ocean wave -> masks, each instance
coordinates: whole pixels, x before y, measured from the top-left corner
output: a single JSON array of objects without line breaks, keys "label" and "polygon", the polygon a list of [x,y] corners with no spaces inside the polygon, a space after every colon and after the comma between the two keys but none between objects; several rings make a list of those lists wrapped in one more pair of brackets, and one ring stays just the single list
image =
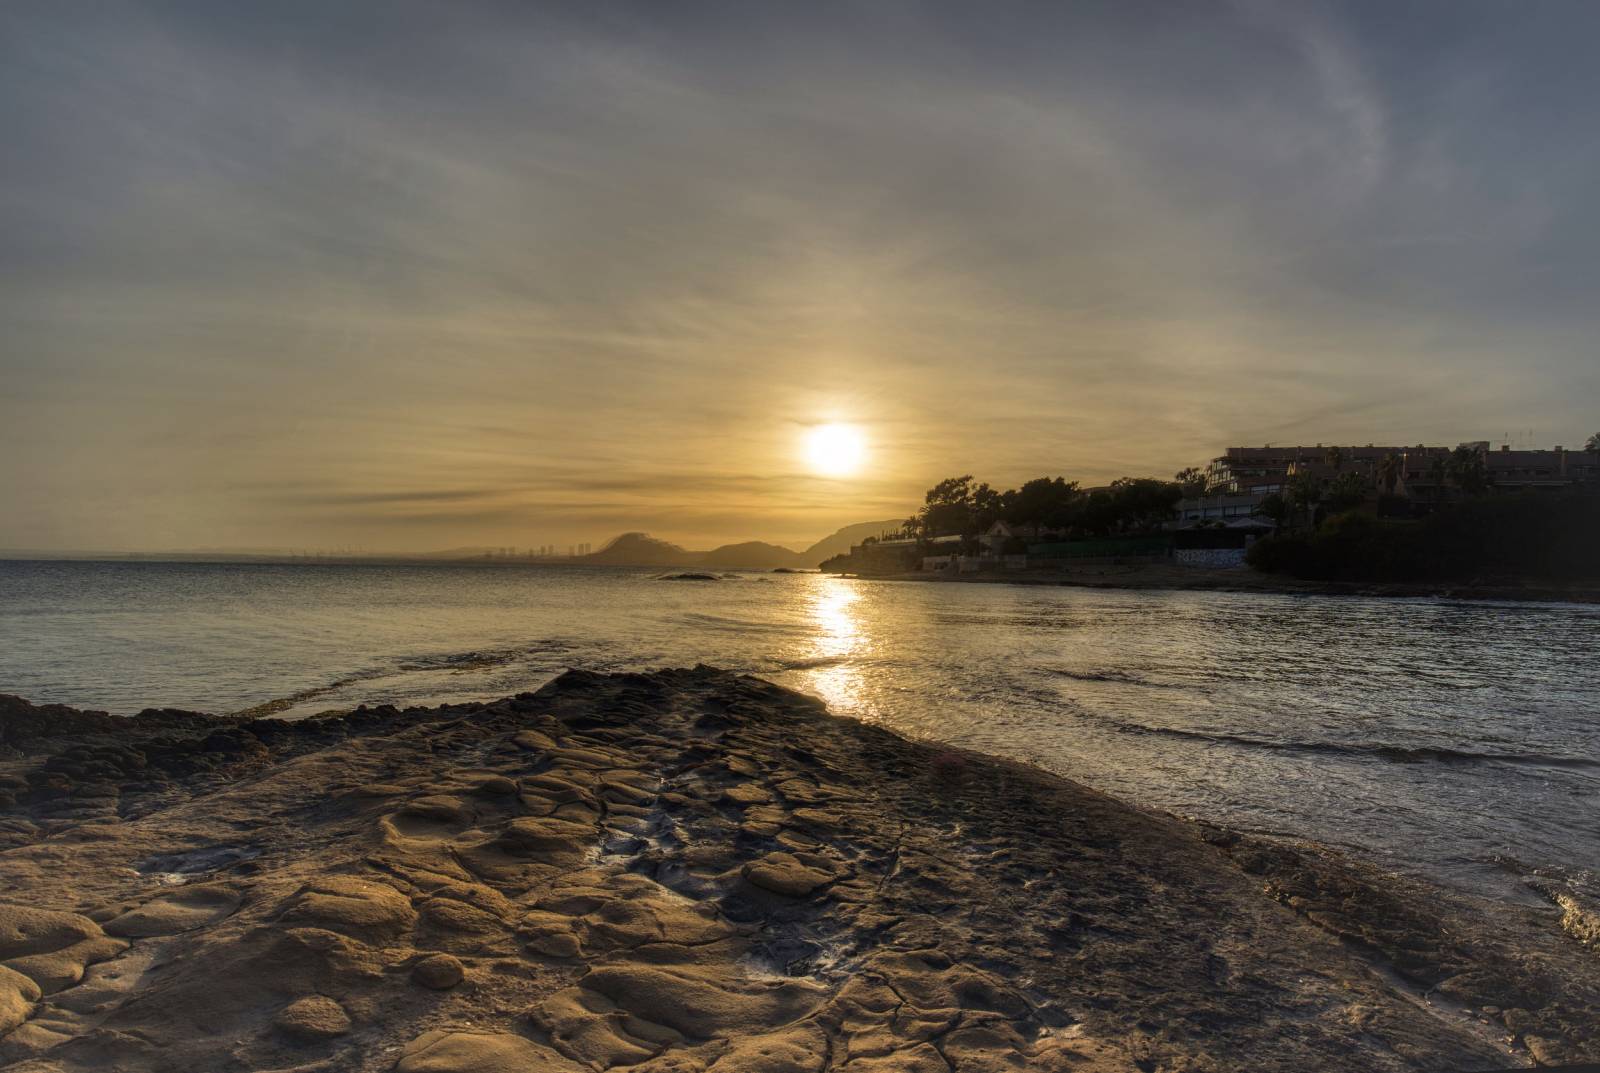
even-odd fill
[{"label": "ocean wave", "polygon": [[802,670],[835,666],[850,662],[849,657],[843,656],[826,656],[790,659],[775,659],[771,661],[775,667],[782,670]]},{"label": "ocean wave", "polygon": [[1272,751],[1346,756],[1377,759],[1393,763],[1415,764],[1428,763],[1457,764],[1495,763],[1518,766],[1530,766],[1578,769],[1600,769],[1600,760],[1551,754],[1484,751],[1443,747],[1408,747],[1376,743],[1352,743],[1288,741],[1256,738],[1243,735],[1150,725],[1096,716],[1095,721],[1128,733],[1198,741]]},{"label": "ocean wave", "polygon": [[426,654],[401,658],[396,664],[362,670],[325,683],[282,696],[230,713],[234,717],[265,718],[299,706],[315,699],[361,683],[405,673],[440,672],[462,673],[509,664],[532,656],[562,653],[571,648],[564,642],[551,640],[535,644],[503,649]]},{"label": "ocean wave", "polygon": [[756,632],[793,635],[798,632],[794,626],[782,622],[764,621],[700,612],[688,612],[675,616],[678,620],[688,625],[705,627],[721,631]]},{"label": "ocean wave", "polygon": [[1134,685],[1151,688],[1182,688],[1172,683],[1156,682],[1128,672],[1111,670],[1101,671],[1078,671],[1061,668],[1046,667],[1040,669],[1045,673],[1055,676],[1086,682],[1122,684]]},{"label": "ocean wave", "polygon": [[229,713],[233,717],[258,719],[272,716],[321,696],[335,692],[342,688],[386,675],[387,671],[376,669],[344,677],[322,685],[302,690]]},{"label": "ocean wave", "polygon": [[454,653],[437,653],[403,658],[396,669],[403,672],[432,671],[461,671],[474,670],[511,663],[531,656],[567,652],[571,647],[562,641],[548,640],[533,644],[487,650],[472,650]]}]

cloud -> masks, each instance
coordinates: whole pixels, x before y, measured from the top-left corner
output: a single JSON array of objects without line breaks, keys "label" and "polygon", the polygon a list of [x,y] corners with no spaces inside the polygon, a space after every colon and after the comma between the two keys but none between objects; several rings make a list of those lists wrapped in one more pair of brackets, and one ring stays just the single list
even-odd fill
[{"label": "cloud", "polygon": [[[812,8],[606,6],[274,5],[270,12],[178,3],[106,5],[89,21],[39,7],[0,10],[0,135],[11,150],[0,162],[0,371],[1,545],[103,543],[108,508],[128,546],[362,542],[372,546],[599,541],[613,525],[703,545],[745,537],[806,540],[850,521],[895,514],[946,472],[974,472],[1000,484],[1051,471],[1094,483],[1129,472],[1165,473],[1253,439],[1453,441],[1537,425],[1551,442],[1581,440],[1593,391],[1594,151],[1570,136],[1594,80],[1568,53],[1595,17],[1519,20],[1499,6],[1462,3],[1431,19],[1390,18],[1358,5],[1088,3],[978,11],[962,4]],[[860,422],[873,438],[871,472],[849,485],[808,477],[796,456],[800,429],[822,419]]]}]

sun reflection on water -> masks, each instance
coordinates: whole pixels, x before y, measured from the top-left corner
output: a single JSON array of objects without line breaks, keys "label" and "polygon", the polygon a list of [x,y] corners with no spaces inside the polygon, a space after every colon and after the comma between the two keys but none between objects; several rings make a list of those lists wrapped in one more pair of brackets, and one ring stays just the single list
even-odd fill
[{"label": "sun reflection on water", "polygon": [[835,711],[860,717],[870,715],[859,659],[870,647],[860,611],[861,591],[855,582],[839,578],[818,576],[807,597],[806,609],[813,629],[805,659],[817,661],[805,670],[801,688],[820,697]]}]

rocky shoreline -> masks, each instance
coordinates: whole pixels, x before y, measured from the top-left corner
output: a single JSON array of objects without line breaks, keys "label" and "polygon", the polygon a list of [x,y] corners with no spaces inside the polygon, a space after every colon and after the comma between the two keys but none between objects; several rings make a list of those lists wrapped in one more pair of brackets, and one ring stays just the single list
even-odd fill
[{"label": "rocky shoreline", "polygon": [[639,1073],[990,1073],[994,1071],[1473,1070],[1600,1059],[1600,916],[1572,892],[1551,890],[1548,910],[1477,902],[1377,873],[1320,848],[1268,842],[1143,811],[1029,767],[927,745],[828,714],[818,702],[753,678],[700,668],[633,675],[566,674],[541,690],[500,701],[403,710],[385,706],[293,723],[155,710],[127,720],[0,696],[0,1068],[32,1073],[79,1071],[394,1070],[404,1073],[630,1070]]}]

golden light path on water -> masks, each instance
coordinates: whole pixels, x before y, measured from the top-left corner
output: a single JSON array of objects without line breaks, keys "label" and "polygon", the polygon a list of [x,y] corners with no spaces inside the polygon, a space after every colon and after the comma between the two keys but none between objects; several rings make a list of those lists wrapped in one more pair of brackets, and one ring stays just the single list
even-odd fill
[{"label": "golden light path on water", "polygon": [[819,662],[806,672],[806,690],[820,697],[835,711],[859,711],[865,703],[865,686],[857,661],[868,644],[866,634],[856,608],[861,595],[855,582],[833,577],[818,577],[808,593],[808,612],[815,631],[809,658]]}]

